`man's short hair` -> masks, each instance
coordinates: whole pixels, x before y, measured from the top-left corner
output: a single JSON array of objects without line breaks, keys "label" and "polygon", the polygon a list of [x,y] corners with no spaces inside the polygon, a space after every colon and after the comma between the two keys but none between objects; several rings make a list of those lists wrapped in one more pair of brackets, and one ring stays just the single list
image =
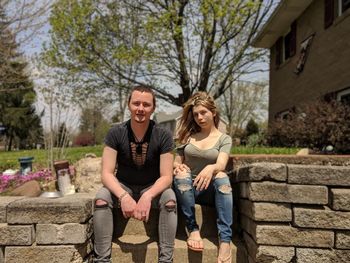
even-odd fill
[{"label": "man's short hair", "polygon": [[149,87],[147,86],[140,85],[133,87],[133,88],[130,93],[129,96],[128,100],[128,104],[130,103],[132,94],[135,91],[144,92],[152,94],[153,99],[153,103],[154,107],[156,106],[156,102],[155,95],[154,91]]}]

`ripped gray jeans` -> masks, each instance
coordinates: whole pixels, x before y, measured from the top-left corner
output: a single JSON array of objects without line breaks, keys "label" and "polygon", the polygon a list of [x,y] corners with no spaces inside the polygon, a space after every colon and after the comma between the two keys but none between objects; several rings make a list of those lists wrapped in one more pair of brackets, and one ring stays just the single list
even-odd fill
[{"label": "ripped gray jeans", "polygon": [[[100,206],[95,204],[95,208],[93,217],[94,233],[94,262],[111,262],[111,250],[113,231],[113,214],[112,209],[118,207],[118,200],[107,188],[103,187],[97,192],[95,200],[104,200],[109,204]],[[158,233],[159,231],[159,255],[158,262],[173,262],[173,254],[177,223],[177,216],[176,199],[174,191],[171,189],[167,189],[161,194],[152,200],[152,208],[159,208],[160,213],[159,218]],[[151,186],[144,188],[137,186],[127,186],[121,183],[122,187],[137,201],[141,195],[151,187]],[[175,201],[175,205],[169,206],[165,205],[170,201]]]},{"label": "ripped gray jeans", "polygon": [[232,231],[231,227],[233,219],[232,218],[233,201],[231,185],[228,176],[222,172],[220,176],[216,176],[211,182],[206,190],[198,191],[193,185],[193,180],[189,172],[186,176],[175,176],[174,181],[174,187],[178,204],[182,211],[185,217],[187,230],[191,232],[199,229],[195,216],[195,203],[210,206],[215,206],[218,218],[217,223],[217,227],[219,232],[220,242],[230,242],[232,238]]}]

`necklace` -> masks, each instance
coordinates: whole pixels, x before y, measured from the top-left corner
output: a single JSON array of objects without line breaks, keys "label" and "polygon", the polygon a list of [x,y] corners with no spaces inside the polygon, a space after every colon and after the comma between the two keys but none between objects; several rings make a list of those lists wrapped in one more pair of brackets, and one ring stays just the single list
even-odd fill
[{"label": "necklace", "polygon": [[139,155],[143,154],[142,153],[142,146],[145,135],[144,133],[144,135],[141,139],[141,140],[138,139],[136,135],[135,135],[133,131],[132,132],[135,140],[136,148],[136,153]]}]

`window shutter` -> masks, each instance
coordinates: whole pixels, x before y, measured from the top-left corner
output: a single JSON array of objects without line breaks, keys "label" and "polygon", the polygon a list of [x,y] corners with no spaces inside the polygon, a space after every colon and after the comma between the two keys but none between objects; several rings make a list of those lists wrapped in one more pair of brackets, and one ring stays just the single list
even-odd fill
[{"label": "window shutter", "polygon": [[295,20],[291,25],[290,40],[290,45],[289,43],[290,51],[290,57],[294,56],[296,53],[296,36],[297,24]]},{"label": "window shutter", "polygon": [[325,0],[325,6],[324,19],[324,23],[325,29],[332,25],[334,18],[334,9],[335,5],[334,4],[334,0]]},{"label": "window shutter", "polygon": [[277,66],[281,65],[282,61],[283,43],[283,37],[281,37],[276,41],[275,48],[275,57],[276,61],[275,59],[276,66]]}]

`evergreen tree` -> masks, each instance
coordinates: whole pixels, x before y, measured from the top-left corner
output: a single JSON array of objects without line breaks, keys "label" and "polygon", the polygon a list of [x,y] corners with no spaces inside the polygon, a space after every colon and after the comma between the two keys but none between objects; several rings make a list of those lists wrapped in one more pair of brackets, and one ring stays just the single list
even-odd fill
[{"label": "evergreen tree", "polygon": [[258,124],[254,121],[255,120],[251,118],[248,122],[246,128],[246,136],[248,137],[253,134],[258,134],[259,132],[259,128]]},{"label": "evergreen tree", "polygon": [[[33,104],[35,102],[36,96],[33,86],[33,82],[29,78],[25,71],[27,64],[22,58],[20,53],[17,51],[18,47],[14,36],[9,28],[2,6],[0,4],[0,123],[6,128],[5,133],[7,141],[7,150],[11,150],[16,140],[19,148],[24,148],[28,145],[38,141],[42,135],[42,128],[40,118],[36,113]],[[29,141],[30,138],[34,141]]]}]

